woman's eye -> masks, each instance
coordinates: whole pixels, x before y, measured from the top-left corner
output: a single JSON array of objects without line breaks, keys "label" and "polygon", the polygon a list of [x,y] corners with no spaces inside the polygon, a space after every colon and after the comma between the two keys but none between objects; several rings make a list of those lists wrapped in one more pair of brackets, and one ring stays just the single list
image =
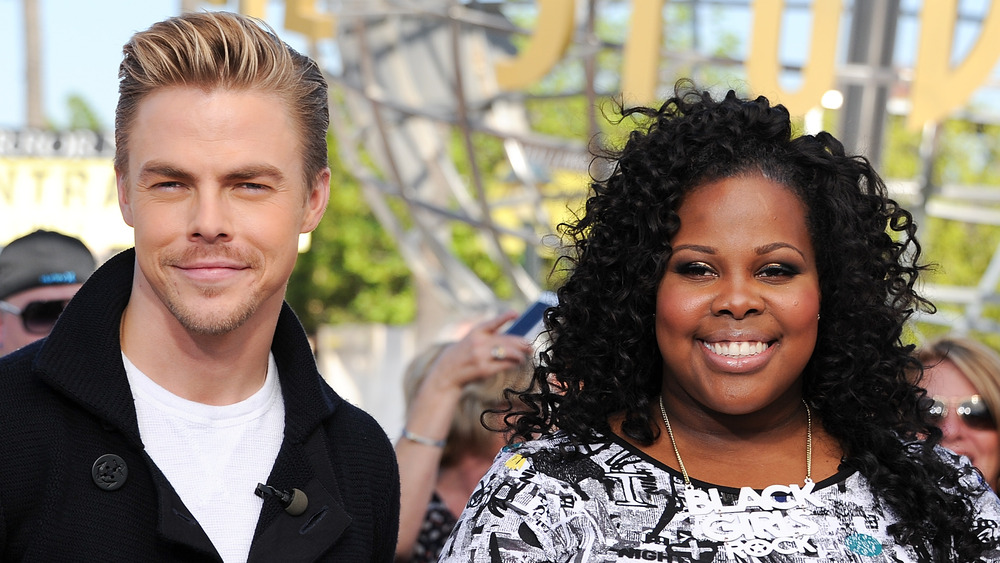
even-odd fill
[{"label": "woman's eye", "polygon": [[782,264],[770,264],[759,270],[759,275],[763,277],[790,277],[799,273],[798,269],[788,265]]},{"label": "woman's eye", "polygon": [[711,267],[704,263],[698,262],[692,262],[690,263],[683,263],[678,265],[676,272],[682,275],[697,277],[704,276],[711,276],[715,274]]}]

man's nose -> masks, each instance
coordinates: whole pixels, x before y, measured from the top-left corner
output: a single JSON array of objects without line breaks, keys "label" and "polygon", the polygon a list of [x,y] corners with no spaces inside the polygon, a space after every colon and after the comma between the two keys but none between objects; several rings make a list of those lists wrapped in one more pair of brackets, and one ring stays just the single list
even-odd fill
[{"label": "man's nose", "polygon": [[221,190],[206,189],[198,191],[198,195],[192,200],[191,220],[189,231],[189,239],[200,239],[210,242],[229,239],[232,235],[231,214],[230,205]]}]

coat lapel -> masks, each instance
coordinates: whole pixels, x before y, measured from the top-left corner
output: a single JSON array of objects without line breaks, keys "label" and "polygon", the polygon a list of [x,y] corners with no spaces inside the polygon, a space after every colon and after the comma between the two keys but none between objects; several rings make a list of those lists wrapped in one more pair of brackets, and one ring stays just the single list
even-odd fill
[{"label": "coat lapel", "polygon": [[261,563],[273,561],[294,562],[306,562],[315,561],[336,544],[352,520],[343,506],[338,483],[329,460],[323,429],[316,429],[305,443],[283,448],[277,459],[268,485],[287,491],[297,488],[305,493],[308,503],[304,513],[294,516],[286,512],[274,497],[266,497],[249,557],[248,563]]}]

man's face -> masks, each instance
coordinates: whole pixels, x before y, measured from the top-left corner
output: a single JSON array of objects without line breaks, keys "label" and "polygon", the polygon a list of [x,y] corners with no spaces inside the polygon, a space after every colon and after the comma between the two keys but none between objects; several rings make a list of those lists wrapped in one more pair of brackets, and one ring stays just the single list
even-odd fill
[{"label": "man's face", "polygon": [[191,334],[226,334],[254,319],[257,312],[266,309],[276,317],[297,255],[298,234],[313,230],[321,218],[329,196],[329,169],[323,171],[310,186],[303,185],[303,161],[298,132],[283,103],[276,95],[254,91],[204,90],[193,87],[171,87],[154,92],[141,102],[131,129],[127,173],[118,172],[119,200],[125,222],[134,228],[137,263],[132,299],[146,299],[156,307],[164,307]]},{"label": "man's face", "polygon": [[[15,293],[2,300],[23,312],[20,316],[0,309],[0,355],[4,355],[33,342],[47,336],[55,319],[55,315],[59,308],[55,302],[68,302],[75,294],[82,284],[68,284],[64,285],[40,286]],[[24,316],[29,316],[26,327]]]}]

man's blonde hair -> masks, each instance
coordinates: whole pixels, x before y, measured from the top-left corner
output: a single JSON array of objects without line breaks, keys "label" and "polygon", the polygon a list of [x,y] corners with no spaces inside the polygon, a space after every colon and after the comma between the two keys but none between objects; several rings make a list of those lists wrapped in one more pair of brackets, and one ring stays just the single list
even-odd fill
[{"label": "man's blonde hair", "polygon": [[281,41],[266,23],[250,17],[227,12],[188,13],[153,24],[148,30],[136,33],[123,48],[124,57],[119,70],[119,101],[116,109],[115,132],[116,149],[115,166],[120,172],[126,172],[131,129],[140,103],[145,97],[161,88],[176,86],[194,86],[208,91],[219,89],[273,93],[283,100],[291,117],[298,127],[304,159],[305,182],[308,187],[327,164],[327,148],[326,135],[329,123],[327,84],[317,64],[309,58],[300,54]]}]

